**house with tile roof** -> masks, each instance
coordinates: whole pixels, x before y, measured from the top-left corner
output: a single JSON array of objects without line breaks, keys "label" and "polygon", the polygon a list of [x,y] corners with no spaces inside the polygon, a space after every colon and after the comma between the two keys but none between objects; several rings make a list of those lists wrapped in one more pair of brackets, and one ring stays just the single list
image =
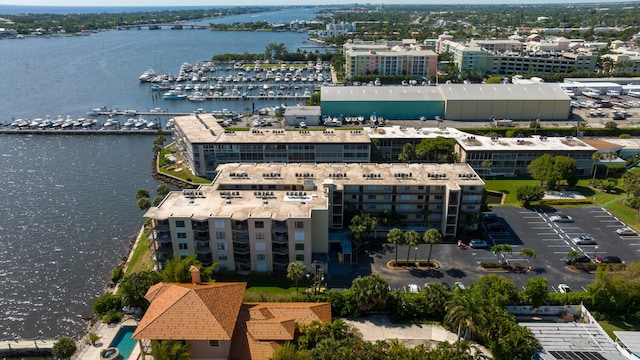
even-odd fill
[{"label": "house with tile roof", "polygon": [[[174,340],[186,343],[192,359],[210,359],[265,360],[270,358],[283,343],[294,339],[296,323],[307,324],[314,321],[331,322],[331,310],[330,303],[242,303],[246,282],[226,282],[204,283],[194,282],[192,283],[160,283],[153,286],[148,290],[146,297],[150,305],[131,338],[141,341],[158,340]],[[143,352],[148,352],[148,346],[142,346]]]}]

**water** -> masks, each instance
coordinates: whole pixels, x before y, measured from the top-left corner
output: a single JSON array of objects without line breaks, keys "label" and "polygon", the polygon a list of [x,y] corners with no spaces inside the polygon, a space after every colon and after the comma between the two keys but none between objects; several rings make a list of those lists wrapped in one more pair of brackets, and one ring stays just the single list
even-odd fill
[{"label": "water", "polygon": [[120,353],[117,359],[119,360],[128,359],[128,358],[135,347],[137,343],[137,340],[131,338],[135,331],[136,327],[132,326],[122,326],[109,346],[110,347],[117,347]]},{"label": "water", "polygon": [[[126,255],[128,245],[142,224],[142,213],[136,206],[135,196],[137,189],[146,188],[153,194],[158,183],[151,178],[152,146],[154,136],[54,136],[0,135],[0,168],[2,172],[2,190],[0,194],[0,312],[0,339],[16,336],[55,338],[65,335],[79,338],[86,325],[81,316],[90,314],[94,299],[101,294],[114,266]],[[0,122],[7,123],[13,118],[31,118],[62,115],[83,116],[92,108],[102,106],[115,108],[144,110],[162,107],[172,111],[193,111],[196,106],[211,110],[224,108],[240,110],[251,104],[246,102],[164,103],[154,101],[148,86],[139,84],[138,76],[147,69],[176,73],[183,62],[195,63],[221,53],[263,52],[268,43],[284,43],[290,51],[305,43],[307,35],[296,33],[214,32],[206,30],[167,30],[108,31],[84,36],[0,40],[0,95]],[[310,18],[310,11],[301,9],[299,14],[287,14],[294,19]]]}]

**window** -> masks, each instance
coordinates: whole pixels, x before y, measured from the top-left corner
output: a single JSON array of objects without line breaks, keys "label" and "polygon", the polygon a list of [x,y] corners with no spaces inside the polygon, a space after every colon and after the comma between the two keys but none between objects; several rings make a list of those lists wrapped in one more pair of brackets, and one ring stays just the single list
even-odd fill
[{"label": "window", "polygon": [[216,244],[216,248],[218,251],[222,251],[226,250],[226,243],[224,242],[217,242]]},{"label": "window", "polygon": [[294,231],[294,240],[297,241],[304,241],[304,232],[300,231],[296,231],[295,233]]},{"label": "window", "polygon": [[266,255],[264,254],[257,254],[256,256],[256,260],[259,261],[265,261],[266,259]]},{"label": "window", "polygon": [[209,340],[209,346],[212,347],[219,347],[219,341],[217,340]]},{"label": "window", "polygon": [[187,238],[187,234],[183,232],[178,232],[177,234],[177,238],[180,239],[185,239]]},{"label": "window", "polygon": [[255,236],[256,240],[264,240],[265,238],[265,234],[262,232],[256,232]]},{"label": "window", "polygon": [[226,233],[224,232],[216,232],[216,239],[221,240],[225,240],[226,238]]},{"label": "window", "polygon": [[370,194],[369,196],[368,194],[368,199],[370,200],[374,200],[376,199],[376,195]]},{"label": "window", "polygon": [[255,250],[258,251],[266,251],[266,243],[264,242],[258,242],[260,243],[255,243]]},{"label": "window", "polygon": [[442,195],[435,195],[435,197],[433,197],[437,200],[442,200],[443,196],[442,198]]},{"label": "window", "polygon": [[225,226],[224,220],[220,219],[216,219],[215,221],[214,219],[214,224],[215,228],[224,228]]},{"label": "window", "polygon": [[302,244],[295,244],[295,250],[298,251],[304,251],[304,243],[300,243]]},{"label": "window", "polygon": [[255,224],[255,228],[260,228],[260,229],[264,228],[264,221],[256,221]]},{"label": "window", "polygon": [[425,199],[424,198],[424,196],[422,195],[418,195],[418,199],[421,200]]},{"label": "window", "polygon": [[305,260],[304,254],[296,254],[296,261],[299,261],[304,262]]},{"label": "window", "polygon": [[220,265],[219,263],[219,267],[220,271],[228,271],[229,269],[228,264],[221,263]]},{"label": "window", "polygon": [[391,199],[391,195],[389,194],[385,194],[384,197],[385,200],[389,200]]},{"label": "window", "polygon": [[188,248],[188,247],[187,243],[181,242],[179,242],[178,245],[179,249],[182,250],[187,250]]},{"label": "window", "polygon": [[183,227],[181,228],[185,227],[185,221],[181,220],[176,220],[176,227]]},{"label": "window", "polygon": [[303,229],[304,227],[304,222],[300,221],[296,221],[294,224],[294,227],[297,229]]},{"label": "window", "polygon": [[218,260],[223,261],[229,260],[228,259],[228,257],[226,253],[219,253],[218,256]]}]

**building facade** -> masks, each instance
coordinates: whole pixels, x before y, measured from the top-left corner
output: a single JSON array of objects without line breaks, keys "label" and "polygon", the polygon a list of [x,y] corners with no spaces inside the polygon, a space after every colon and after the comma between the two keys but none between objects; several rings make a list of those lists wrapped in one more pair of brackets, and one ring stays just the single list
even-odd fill
[{"label": "building facade", "polygon": [[431,50],[423,49],[422,46],[411,40],[407,40],[399,43],[393,42],[350,41],[344,44],[343,51],[346,60],[345,67],[345,72],[347,77],[369,75],[373,74],[385,76],[394,75],[407,75],[421,77],[431,75],[435,75],[437,70],[437,54]]},{"label": "building facade", "polygon": [[218,263],[221,270],[285,273],[289,262],[300,261],[308,265],[317,258],[325,259],[329,246],[328,231],[346,229],[353,214],[366,213],[376,216],[383,214],[397,214],[402,219],[400,225],[422,229],[437,228],[445,236],[455,237],[459,224],[465,224],[480,212],[484,183],[468,164],[267,164],[235,164],[221,164],[214,182],[196,189],[171,192],[157,207],[150,208],[144,216],[152,220],[156,258],[160,266],[175,255],[182,256],[193,254],[204,264]]}]

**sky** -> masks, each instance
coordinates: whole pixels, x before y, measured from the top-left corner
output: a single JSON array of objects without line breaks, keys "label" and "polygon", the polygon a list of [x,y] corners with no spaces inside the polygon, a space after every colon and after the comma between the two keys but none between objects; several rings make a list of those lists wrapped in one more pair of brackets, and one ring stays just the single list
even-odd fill
[{"label": "sky", "polygon": [[[270,0],[266,1],[254,0],[236,0],[231,2],[227,0],[0,0],[0,5],[52,6],[107,6],[111,7],[128,6],[151,6],[155,7],[172,6],[197,6],[210,7],[214,6],[285,5],[310,5],[344,4],[348,1],[332,0],[308,0],[301,3],[300,0]],[[571,3],[597,2],[595,0],[449,0],[448,4],[491,4],[495,5],[508,3],[515,4]],[[424,4],[443,5],[442,0],[370,0],[359,2],[363,4]],[[599,0],[598,3],[615,2],[619,2],[619,0]]]}]

